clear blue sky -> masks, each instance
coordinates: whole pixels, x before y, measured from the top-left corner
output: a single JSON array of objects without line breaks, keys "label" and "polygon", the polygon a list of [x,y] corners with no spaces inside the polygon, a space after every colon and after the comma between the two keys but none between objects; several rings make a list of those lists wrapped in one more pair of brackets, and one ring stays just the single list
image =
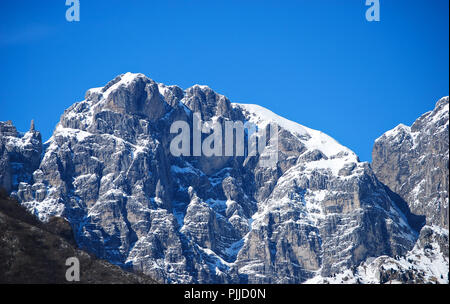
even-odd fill
[{"label": "clear blue sky", "polygon": [[438,98],[449,94],[449,0],[381,0],[381,21],[369,23],[365,19],[365,0],[309,0],[283,1],[225,0],[119,1],[81,0],[81,21],[70,23],[65,20],[65,0],[41,1],[0,0],[0,120],[12,120],[19,130],[26,131],[33,117],[45,140],[49,138],[63,111],[73,103],[82,100],[88,88],[102,86],[117,75],[128,71],[144,73],[155,81],[187,87],[197,83],[206,84],[236,102],[260,104],[280,115],[315,129],[322,130],[353,150],[364,160],[370,161],[373,142],[381,134],[399,123],[410,124],[421,114],[432,109]]}]

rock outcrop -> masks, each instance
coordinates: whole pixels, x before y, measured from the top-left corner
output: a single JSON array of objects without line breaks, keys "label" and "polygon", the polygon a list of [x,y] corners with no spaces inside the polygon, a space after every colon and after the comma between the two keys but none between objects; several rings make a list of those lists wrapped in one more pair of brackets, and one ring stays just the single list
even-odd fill
[{"label": "rock outcrop", "polygon": [[22,182],[30,183],[32,180],[32,173],[39,167],[42,150],[42,145],[41,134],[34,129],[34,121],[31,122],[30,130],[25,133],[19,133],[13,125],[11,121],[6,122],[0,122],[0,188],[4,188],[9,192],[17,189],[21,181]]}]

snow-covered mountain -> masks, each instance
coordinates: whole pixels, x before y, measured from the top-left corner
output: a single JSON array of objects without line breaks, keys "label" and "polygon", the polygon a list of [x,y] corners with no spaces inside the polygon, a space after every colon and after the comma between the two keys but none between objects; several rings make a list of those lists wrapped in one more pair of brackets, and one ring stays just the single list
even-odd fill
[{"label": "snow-covered mountain", "polygon": [[[141,271],[159,280],[174,283],[298,283],[335,276],[379,257],[405,256],[413,250],[420,233],[411,224],[412,214],[394,198],[389,189],[378,180],[368,163],[360,161],[354,153],[325,134],[285,119],[260,106],[234,103],[206,86],[196,85],[185,90],[155,82],[142,74],[127,73],[117,77],[103,87],[87,90],[85,100],[76,103],[64,112],[52,136],[46,144],[39,166],[30,172],[31,180],[22,179],[13,174],[3,179],[18,178],[18,184],[10,188],[23,204],[44,222],[54,215],[66,217],[76,232],[76,240],[80,247],[121,266]],[[262,130],[270,123],[278,124],[278,162],[276,167],[259,166],[260,156],[190,156],[174,157],[170,152],[170,143],[176,134],[169,133],[173,121],[184,120],[192,126],[193,112],[200,112],[204,121],[213,120],[224,125],[225,121],[253,122]]]}]

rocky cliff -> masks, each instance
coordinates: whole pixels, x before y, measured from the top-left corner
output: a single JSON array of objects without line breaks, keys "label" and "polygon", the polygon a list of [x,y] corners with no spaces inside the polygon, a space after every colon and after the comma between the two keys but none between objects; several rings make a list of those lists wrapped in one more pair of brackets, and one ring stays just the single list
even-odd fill
[{"label": "rocky cliff", "polygon": [[32,179],[31,173],[38,168],[41,160],[42,146],[41,134],[34,129],[34,121],[31,122],[30,130],[25,133],[19,133],[10,120],[7,122],[0,122],[0,188],[4,188],[9,192],[17,189],[20,180],[21,181],[30,183]]},{"label": "rocky cliff", "polygon": [[424,226],[421,230],[419,238],[415,244],[414,248],[402,255],[370,257],[358,266],[354,266],[342,272],[334,274],[328,277],[317,276],[307,281],[306,284],[448,284],[449,280],[449,247],[448,230],[434,226]]},{"label": "rocky cliff", "polygon": [[400,124],[395,128],[385,133],[375,141],[372,155],[373,161],[372,165],[377,178],[385,184],[386,191],[399,208],[405,212],[410,223],[421,232],[413,249],[401,255],[371,257],[357,267],[352,267],[345,271],[325,278],[318,275],[307,283],[449,283],[448,212],[449,158],[449,97],[444,97],[438,101],[434,109],[424,114],[415,121],[411,127]]},{"label": "rocky cliff", "polygon": [[424,216],[428,225],[436,225],[448,229],[449,217],[449,198],[448,194],[449,182],[449,97],[444,97],[438,101],[434,109],[424,114],[409,127],[402,124],[384,134],[376,140],[372,154],[373,161],[372,165],[377,178],[402,198],[406,202],[413,213]]}]

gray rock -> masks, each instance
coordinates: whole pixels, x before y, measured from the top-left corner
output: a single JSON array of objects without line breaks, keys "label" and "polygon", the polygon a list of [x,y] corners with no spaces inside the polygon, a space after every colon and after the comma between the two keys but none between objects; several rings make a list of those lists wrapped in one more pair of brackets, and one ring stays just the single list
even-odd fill
[{"label": "gray rock", "polygon": [[403,199],[408,205],[412,213],[425,216],[427,225],[437,225],[448,229],[448,214],[449,162],[449,97],[444,97],[438,101],[434,110],[426,113],[416,120],[411,127],[400,125],[384,134],[376,140],[372,154],[373,161],[372,165],[377,178]]},{"label": "gray rock", "polygon": [[39,167],[42,151],[42,145],[41,134],[34,129],[34,121],[31,122],[30,130],[25,133],[19,133],[13,125],[11,121],[6,122],[0,122],[0,188],[5,188],[8,192],[17,191],[21,182],[32,183],[32,174]]}]

